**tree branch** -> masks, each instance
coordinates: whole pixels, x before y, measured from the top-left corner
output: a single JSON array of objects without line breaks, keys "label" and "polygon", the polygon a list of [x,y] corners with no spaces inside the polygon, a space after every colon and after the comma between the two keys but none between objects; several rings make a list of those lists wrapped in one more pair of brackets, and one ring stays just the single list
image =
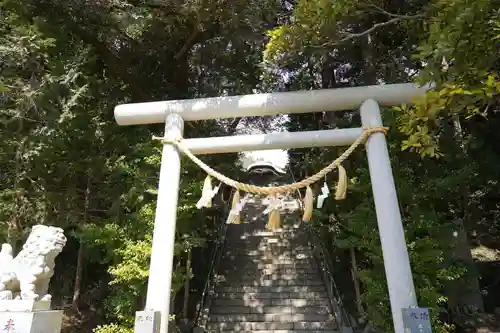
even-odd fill
[{"label": "tree branch", "polygon": [[235,118],[230,125],[228,131],[229,134],[233,135],[236,129],[242,118],[240,117],[236,118]]},{"label": "tree branch", "polygon": [[396,18],[407,19],[413,19],[418,17],[422,17],[422,15],[421,14],[411,15],[403,15],[391,13],[378,6],[374,4],[371,3],[366,6],[376,9],[376,12],[378,12],[386,15],[390,17]]},{"label": "tree branch", "polygon": [[174,60],[177,60],[183,56],[193,45],[193,43],[196,38],[200,32],[201,17],[198,11],[196,11],[196,22],[195,22],[193,30],[188,38],[177,54],[174,55]]},{"label": "tree branch", "polygon": [[[177,54],[174,55],[174,60],[178,60],[194,45],[196,40],[198,36],[202,31],[201,26],[202,22],[202,18],[200,13],[198,9],[194,11],[196,15],[196,21],[193,30],[188,38]],[[206,9],[210,15],[215,9],[218,1],[214,1],[209,7],[207,1],[201,4],[202,9],[206,6],[208,6]]]},{"label": "tree branch", "polygon": [[417,15],[407,16],[401,16],[395,17],[385,22],[376,23],[371,27],[363,32],[357,33],[349,33],[343,38],[337,41],[333,42],[326,42],[316,47],[319,48],[335,46],[350,40],[368,35],[378,28],[382,27],[402,21],[407,20],[415,19],[423,17],[422,15],[418,14]]}]

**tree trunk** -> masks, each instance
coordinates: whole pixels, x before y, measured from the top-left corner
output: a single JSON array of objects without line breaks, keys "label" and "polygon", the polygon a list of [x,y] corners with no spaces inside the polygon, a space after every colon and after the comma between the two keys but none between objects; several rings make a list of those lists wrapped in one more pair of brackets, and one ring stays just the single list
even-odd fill
[{"label": "tree trunk", "polygon": [[[483,311],[484,307],[480,287],[478,274],[471,252],[468,240],[466,228],[468,216],[468,196],[469,190],[468,186],[465,182],[461,187],[463,219],[458,219],[455,221],[456,227],[454,231],[454,245],[452,249],[452,260],[462,264],[468,269],[466,274],[461,280],[453,281],[446,287],[449,300],[449,306],[452,312],[459,317],[465,314],[470,314],[476,311]],[[461,124],[458,115],[454,115],[452,119],[455,139],[460,147],[460,152],[465,155],[467,151],[462,132]]]},{"label": "tree trunk", "polygon": [[351,272],[354,285],[356,301],[356,306],[358,313],[359,316],[364,316],[364,311],[362,306],[361,295],[360,286],[358,278],[358,274],[356,258],[355,250],[351,247],[349,250],[351,258],[351,263],[352,265]]},{"label": "tree trunk", "polygon": [[[81,236],[79,242],[79,246],[76,271],[74,289],[72,300],[72,307],[75,311],[79,312],[79,305],[80,301],[82,284],[83,270],[85,255],[85,248],[84,243]],[[86,225],[88,218],[88,214],[90,202],[90,198],[91,190],[90,192],[91,179],[89,175],[87,178],[87,183],[85,193],[84,205],[84,209],[82,223],[83,226]]]},{"label": "tree trunk", "polygon": [[184,285],[184,289],[183,310],[183,318],[186,319],[188,318],[189,293],[190,289],[190,281],[192,276],[191,271],[192,254],[192,250],[191,248],[187,251],[186,268],[186,277]]},{"label": "tree trunk", "polygon": [[81,289],[83,272],[83,268],[85,255],[84,246],[83,242],[80,239],[77,260],[76,274],[75,279],[75,283],[73,295],[72,300],[72,307],[75,311],[79,312],[79,305],[81,293]]},{"label": "tree trunk", "polygon": [[[368,33],[362,40],[363,42],[362,53],[364,60],[364,73],[363,77],[365,85],[373,85],[377,83],[377,74],[375,66],[375,51],[373,45],[372,36]],[[372,22],[368,22],[368,26],[370,26]]]},{"label": "tree trunk", "polygon": [[24,215],[23,207],[24,205],[24,189],[21,185],[22,179],[22,169],[24,149],[24,144],[26,139],[23,135],[24,123],[23,124],[24,114],[23,109],[19,107],[18,118],[17,141],[18,146],[16,150],[15,163],[15,178],[14,182],[15,198],[15,208],[11,215],[8,225],[7,236],[7,241],[12,246],[13,254],[17,254],[17,246],[22,234],[22,223],[21,221]]},{"label": "tree trunk", "polygon": [[479,282],[479,277],[470,249],[466,232],[462,220],[456,220],[456,227],[454,232],[455,240],[452,252],[452,256],[453,260],[463,265],[467,268],[467,273],[462,279],[451,282],[447,288],[447,292],[449,299],[448,303],[450,308],[454,315],[460,317],[464,315],[472,314],[477,311],[483,311],[484,307]]}]

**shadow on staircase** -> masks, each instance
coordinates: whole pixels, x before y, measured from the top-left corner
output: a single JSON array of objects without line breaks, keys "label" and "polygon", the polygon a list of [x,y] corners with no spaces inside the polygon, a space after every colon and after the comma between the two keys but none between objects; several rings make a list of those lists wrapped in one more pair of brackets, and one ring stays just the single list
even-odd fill
[{"label": "shadow on staircase", "polygon": [[309,243],[308,232],[300,221],[298,201],[285,197],[285,206],[282,211],[282,228],[275,231],[268,231],[266,227],[267,216],[262,214],[266,206],[265,199],[254,197],[245,205],[240,225],[228,224],[225,239],[225,244],[221,249],[222,254],[214,279],[209,301],[204,302],[205,308],[201,309],[197,327],[193,332],[257,332],[261,333],[272,332],[306,333],[313,332],[338,332],[340,325],[345,326],[336,309],[332,306],[331,297],[318,268]]}]

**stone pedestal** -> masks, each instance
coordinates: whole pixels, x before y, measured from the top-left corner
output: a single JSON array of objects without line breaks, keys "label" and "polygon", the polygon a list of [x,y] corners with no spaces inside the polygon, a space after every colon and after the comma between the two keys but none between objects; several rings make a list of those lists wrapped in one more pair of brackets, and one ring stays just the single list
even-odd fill
[{"label": "stone pedestal", "polygon": [[50,310],[50,301],[38,301],[16,300],[0,300],[0,332],[17,333],[60,333],[62,321],[62,311]]}]

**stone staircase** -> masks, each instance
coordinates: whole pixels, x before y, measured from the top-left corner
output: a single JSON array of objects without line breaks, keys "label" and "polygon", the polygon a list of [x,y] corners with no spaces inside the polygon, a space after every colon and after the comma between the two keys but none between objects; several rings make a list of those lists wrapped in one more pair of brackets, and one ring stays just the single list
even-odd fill
[{"label": "stone staircase", "polygon": [[229,225],[225,250],[219,270],[218,279],[215,289],[215,294],[212,299],[205,328],[209,332],[307,333],[316,332],[337,332],[335,317],[331,314],[326,289],[320,276],[308,245],[306,232],[299,225],[298,203],[291,200],[287,202],[286,211],[282,212],[282,230],[271,232],[266,229],[267,216],[261,214],[265,208],[258,198],[246,204],[242,217],[242,225]]}]

